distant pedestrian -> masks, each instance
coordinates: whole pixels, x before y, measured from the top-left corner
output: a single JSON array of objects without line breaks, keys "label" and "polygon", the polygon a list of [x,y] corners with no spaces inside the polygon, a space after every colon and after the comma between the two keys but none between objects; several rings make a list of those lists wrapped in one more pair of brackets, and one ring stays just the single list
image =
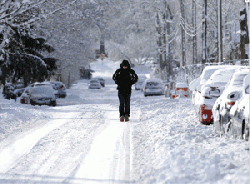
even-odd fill
[{"label": "distant pedestrian", "polygon": [[130,105],[131,89],[132,91],[131,86],[137,82],[138,78],[138,77],[134,70],[132,69],[131,68],[129,61],[125,60],[124,59],[120,65],[120,68],[116,70],[112,78],[118,86],[117,87],[119,100],[120,102],[119,110],[120,116],[120,120],[122,123],[125,119],[125,121],[129,121],[130,113]]}]

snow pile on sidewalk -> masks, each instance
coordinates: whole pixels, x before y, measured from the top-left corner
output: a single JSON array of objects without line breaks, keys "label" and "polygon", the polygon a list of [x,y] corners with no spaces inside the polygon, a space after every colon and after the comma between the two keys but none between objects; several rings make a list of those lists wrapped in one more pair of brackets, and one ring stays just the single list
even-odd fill
[{"label": "snow pile on sidewalk", "polygon": [[10,100],[4,99],[4,98],[1,92],[0,97],[0,139],[1,139],[7,136],[15,131],[20,131],[25,124],[32,124],[35,120],[48,118],[50,117],[48,114],[50,106],[33,106],[25,104],[20,104],[19,99],[15,102],[16,101],[12,99]]},{"label": "snow pile on sidewalk", "polygon": [[[134,173],[132,173],[136,181],[140,183],[220,183],[234,183],[249,184],[249,152],[246,148],[248,143],[241,140],[236,140],[231,138],[219,137],[214,134],[212,126],[205,126],[199,123],[191,104],[191,99],[184,99],[176,100],[152,97],[153,98],[140,99],[135,102],[137,108],[141,110],[139,121],[135,123],[132,123],[133,127],[132,137],[133,139],[133,150],[135,158],[133,160]],[[140,179],[135,177],[140,175]]]}]

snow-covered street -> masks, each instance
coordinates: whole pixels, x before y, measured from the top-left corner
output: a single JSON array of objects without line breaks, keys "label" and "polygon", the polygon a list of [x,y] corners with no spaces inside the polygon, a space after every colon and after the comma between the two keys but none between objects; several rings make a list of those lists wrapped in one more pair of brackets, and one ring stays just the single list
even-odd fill
[{"label": "snow-covered street", "polygon": [[[163,96],[155,96],[145,97],[140,91],[133,88],[131,100],[131,120],[127,122],[119,122],[119,102],[115,83],[111,78],[114,72],[119,66],[119,62],[106,61],[92,63],[91,68],[95,71],[94,76],[101,76],[107,81],[104,89],[88,89],[88,80],[79,80],[67,90],[68,96],[64,99],[58,99],[56,107],[23,105],[18,101],[4,99],[1,94],[0,107],[0,183],[88,183],[176,183],[181,184],[188,183],[249,184],[249,143],[231,138],[216,136],[213,131],[213,126],[206,126],[199,123],[190,99],[170,99]],[[150,70],[145,68],[139,68],[136,65],[135,70],[138,74],[149,74]]]}]

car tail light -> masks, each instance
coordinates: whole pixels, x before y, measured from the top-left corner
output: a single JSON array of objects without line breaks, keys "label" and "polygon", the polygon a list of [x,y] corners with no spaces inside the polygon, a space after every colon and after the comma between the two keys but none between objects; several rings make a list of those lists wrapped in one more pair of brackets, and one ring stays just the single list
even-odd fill
[{"label": "car tail light", "polygon": [[25,99],[22,99],[20,100],[21,104],[25,104]]},{"label": "car tail light", "polygon": [[229,102],[227,102],[226,105],[227,108],[230,109],[231,109],[232,106],[235,105],[235,102],[233,101]]},{"label": "car tail light", "polygon": [[60,88],[60,89],[64,89],[65,88],[63,84]]}]

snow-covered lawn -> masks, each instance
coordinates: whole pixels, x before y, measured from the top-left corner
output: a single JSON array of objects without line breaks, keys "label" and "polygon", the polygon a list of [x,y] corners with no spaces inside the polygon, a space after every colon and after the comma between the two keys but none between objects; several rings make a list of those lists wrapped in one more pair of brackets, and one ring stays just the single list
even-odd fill
[{"label": "snow-covered lawn", "polygon": [[[205,126],[200,124],[194,111],[190,98],[184,99],[170,99],[163,96],[154,96],[144,97],[142,93],[133,89],[131,101],[131,121],[127,123],[119,123],[118,100],[116,86],[111,79],[113,72],[119,67],[119,63],[106,61],[93,63],[91,68],[95,70],[94,76],[102,76],[106,81],[106,87],[99,90],[91,90],[87,88],[88,80],[79,80],[67,90],[68,96],[64,99],[59,99],[57,107],[23,105],[16,101],[3,99],[0,93],[0,183],[138,183],[175,183],[179,184],[188,183],[219,183],[230,183],[249,184],[249,146],[247,142],[230,138],[217,136],[213,132],[213,126]],[[149,74],[151,70],[142,66],[134,68],[138,74]]]}]

